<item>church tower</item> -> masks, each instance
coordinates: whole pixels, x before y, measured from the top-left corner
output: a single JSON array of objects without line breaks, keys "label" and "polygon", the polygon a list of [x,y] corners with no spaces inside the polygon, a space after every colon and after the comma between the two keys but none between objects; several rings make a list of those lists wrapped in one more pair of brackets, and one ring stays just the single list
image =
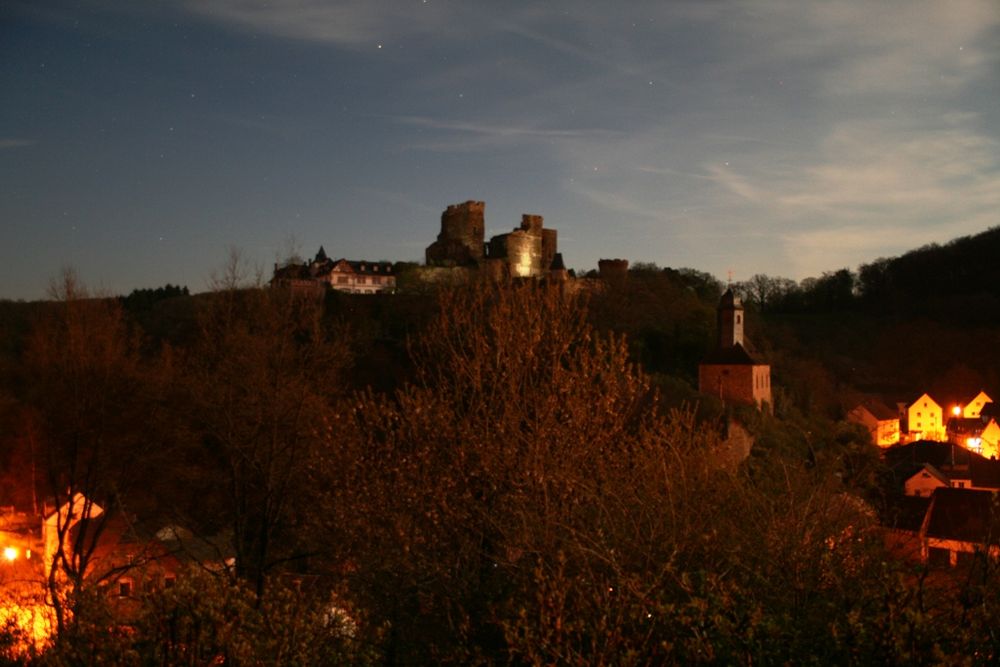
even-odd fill
[{"label": "church tower", "polygon": [[722,296],[717,309],[718,337],[716,347],[708,354],[699,366],[699,391],[704,394],[717,396],[724,402],[751,405],[770,412],[772,400],[770,380],[770,366],[749,350],[749,344],[744,337],[744,309],[740,300],[730,287]]},{"label": "church tower", "polygon": [[741,301],[730,288],[723,295],[717,309],[718,335],[718,347],[723,348],[744,344],[743,325],[744,310]]}]

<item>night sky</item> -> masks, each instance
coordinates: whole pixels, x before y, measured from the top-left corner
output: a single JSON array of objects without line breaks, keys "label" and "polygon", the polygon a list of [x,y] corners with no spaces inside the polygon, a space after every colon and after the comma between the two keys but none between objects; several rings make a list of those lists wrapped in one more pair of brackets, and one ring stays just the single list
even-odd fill
[{"label": "night sky", "polygon": [[800,279],[1000,225],[1000,0],[553,1],[549,2],[251,0],[6,2],[0,12],[0,298],[41,298],[59,269],[72,266],[87,285],[113,294],[171,283],[202,291],[233,245],[265,270],[293,250],[311,256],[321,243],[333,258],[422,261],[446,205],[472,199],[486,201],[487,236],[513,229],[523,213],[539,214],[556,230],[567,266],[587,271],[603,256],[692,267],[738,280],[760,272]]}]

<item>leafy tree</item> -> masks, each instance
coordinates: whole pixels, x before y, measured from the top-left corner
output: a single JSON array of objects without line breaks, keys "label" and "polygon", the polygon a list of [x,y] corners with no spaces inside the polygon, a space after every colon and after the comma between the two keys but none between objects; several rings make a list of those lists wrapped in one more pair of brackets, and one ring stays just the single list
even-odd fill
[{"label": "leafy tree", "polygon": [[[537,555],[558,553],[567,522],[582,523],[580,494],[631,461],[627,453],[636,438],[656,427],[650,387],[629,362],[623,340],[594,333],[578,300],[557,290],[525,285],[499,287],[483,285],[441,294],[436,318],[413,347],[419,379],[390,397],[362,396],[352,413],[347,434],[337,437],[329,461],[354,462],[340,483],[322,485],[337,491],[328,504],[350,505],[356,513],[353,538],[344,539],[343,525],[327,526],[337,541],[355,545],[358,571],[351,575],[355,601],[372,613],[373,628],[387,627],[385,650],[388,662],[494,660],[503,655],[505,640],[496,616],[507,613],[506,601],[527,596]],[[347,512],[331,512],[337,522]]]}]

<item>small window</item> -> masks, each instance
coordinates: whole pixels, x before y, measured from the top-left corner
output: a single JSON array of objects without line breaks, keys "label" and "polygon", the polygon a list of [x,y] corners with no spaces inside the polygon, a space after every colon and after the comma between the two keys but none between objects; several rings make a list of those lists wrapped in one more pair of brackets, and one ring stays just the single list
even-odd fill
[{"label": "small window", "polygon": [[127,579],[123,579],[118,581],[118,595],[121,597],[129,597],[132,592],[132,581]]}]

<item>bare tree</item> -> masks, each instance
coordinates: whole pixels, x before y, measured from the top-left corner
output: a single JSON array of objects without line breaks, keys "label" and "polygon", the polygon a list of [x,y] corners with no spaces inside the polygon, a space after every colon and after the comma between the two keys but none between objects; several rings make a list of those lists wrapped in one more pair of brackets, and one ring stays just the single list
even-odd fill
[{"label": "bare tree", "polygon": [[303,484],[317,447],[325,436],[324,422],[330,418],[331,404],[341,391],[341,371],[349,361],[349,345],[342,331],[325,328],[321,302],[276,290],[231,288],[237,275],[231,265],[226,272],[225,287],[207,297],[200,318],[200,339],[185,363],[183,384],[188,401],[180,420],[189,430],[182,437],[190,443],[189,455],[198,473],[187,481],[200,489],[199,503],[188,513],[203,517],[208,504],[225,523],[215,528],[228,529],[236,556],[236,575],[251,582],[258,595],[263,595],[268,574],[279,564],[304,555],[309,550],[293,539],[295,523],[301,521]]},{"label": "bare tree", "polygon": [[[141,363],[138,338],[128,328],[117,300],[91,297],[72,271],[65,271],[50,291],[55,300],[36,324],[27,344],[24,373],[30,378],[26,409],[36,416],[32,421],[47,496],[53,500],[49,540],[52,544],[46,575],[61,634],[68,626],[65,604],[73,605],[88,580],[95,550],[109,514],[122,506],[131,486],[136,482],[137,457],[148,442],[142,428],[150,420],[149,387],[154,371]],[[87,522],[88,529],[81,529],[80,520]]]}]

